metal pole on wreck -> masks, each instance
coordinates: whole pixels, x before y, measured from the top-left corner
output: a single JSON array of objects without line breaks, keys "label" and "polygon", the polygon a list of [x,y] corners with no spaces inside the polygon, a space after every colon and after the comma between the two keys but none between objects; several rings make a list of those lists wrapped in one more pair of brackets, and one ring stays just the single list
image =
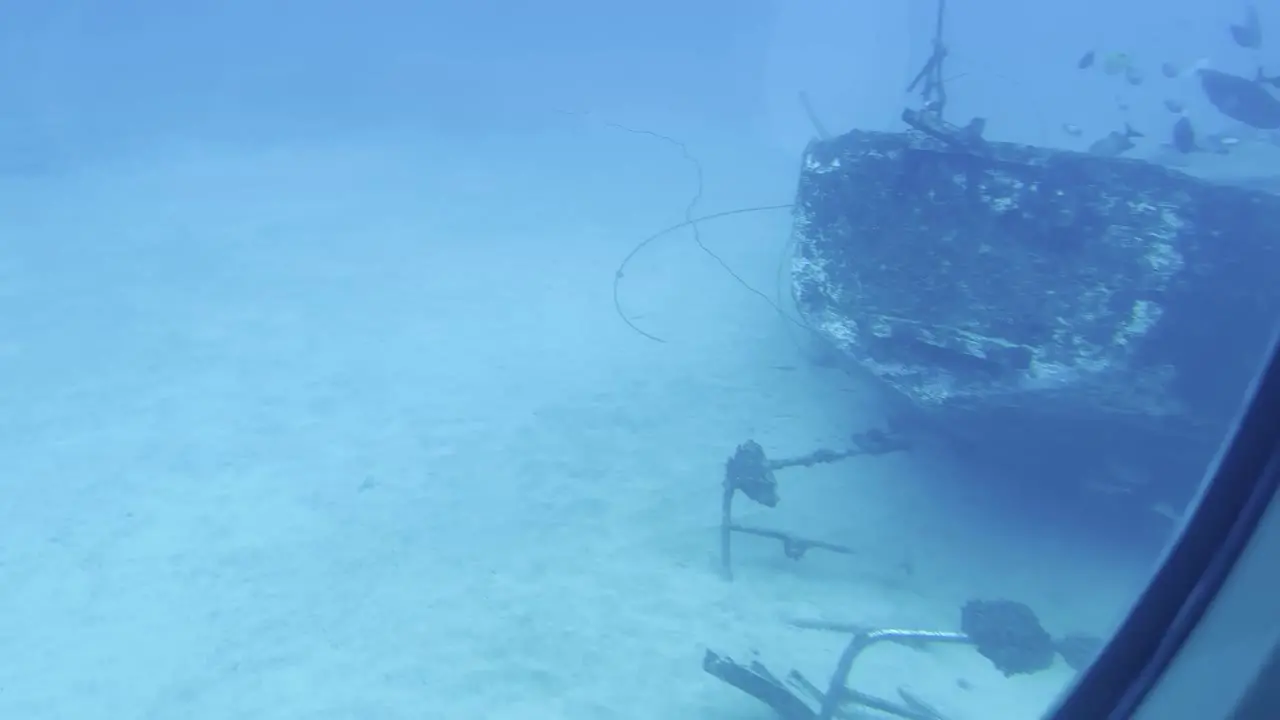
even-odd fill
[{"label": "metal pole on wreck", "polygon": [[931,53],[924,66],[907,87],[907,92],[914,92],[919,87],[923,105],[922,110],[938,120],[942,120],[947,99],[942,71],[947,52],[943,39],[946,0],[938,0],[936,8],[935,27]]}]

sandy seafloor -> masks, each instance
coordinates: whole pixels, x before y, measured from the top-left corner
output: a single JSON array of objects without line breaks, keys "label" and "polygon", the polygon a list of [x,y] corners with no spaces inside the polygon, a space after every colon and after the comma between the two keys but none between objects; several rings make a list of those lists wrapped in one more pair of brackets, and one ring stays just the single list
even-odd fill
[{"label": "sandy seafloor", "polygon": [[[798,455],[883,423],[872,393],[838,372],[812,364],[784,322],[679,234],[650,246],[623,277],[621,303],[661,344],[637,336],[615,317],[610,287],[618,261],[645,235],[680,220],[691,188],[688,170],[668,147],[600,128],[571,128],[540,144],[513,137],[436,148],[364,141],[251,148],[186,143],[56,177],[6,178],[0,261],[0,717],[27,720],[457,719],[771,718],[769,710],[699,670],[706,647],[825,683],[845,638],[788,627],[789,617],[955,631],[962,602],[975,597],[1028,602],[1052,633],[1105,632],[1140,584],[1145,566],[1078,538],[1036,535],[986,502],[980,479],[927,452],[858,460],[781,476],[783,504],[772,512],[740,503],[742,518],[854,546],[854,557],[815,553],[794,564],[773,543],[738,540],[737,581],[726,584],[714,570],[721,465],[737,444],[752,437],[775,456]],[[875,649],[854,668],[853,686],[892,697],[903,686],[956,719],[1035,718],[1074,677],[1063,662],[1038,675],[1006,678],[970,649]],[[779,213],[742,216],[705,227],[703,237],[746,280],[771,295],[789,219]],[[789,201],[794,176],[748,181],[712,150],[704,211]]]}]

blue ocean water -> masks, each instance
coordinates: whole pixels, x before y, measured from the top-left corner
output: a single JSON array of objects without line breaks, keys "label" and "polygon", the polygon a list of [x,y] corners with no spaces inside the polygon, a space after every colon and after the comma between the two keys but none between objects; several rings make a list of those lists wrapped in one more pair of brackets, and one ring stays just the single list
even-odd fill
[{"label": "blue ocean water", "polygon": [[[49,2],[6,7],[0,42],[0,494],[0,716],[30,718],[766,718],[768,708],[702,669],[707,650],[826,686],[848,633],[808,629],[815,624],[960,632],[966,602],[1009,601],[1030,608],[1054,640],[1079,635],[1086,650],[1107,637],[1171,539],[1229,425],[1207,428],[1209,442],[1018,419],[948,429],[910,423],[899,398],[817,342],[792,304],[793,213],[804,148],[818,135],[800,94],[826,132],[901,131],[900,111],[919,99],[903,91],[932,51],[934,2],[553,3]],[[1186,76],[1165,77],[1163,63],[1251,75],[1270,51],[1236,48],[1226,30],[1244,4],[949,2],[945,29],[949,119],[987,118],[987,138],[1077,151],[1127,123],[1144,131],[1133,156],[1164,157],[1174,98],[1202,135],[1233,135],[1249,152],[1203,158],[1204,175],[1270,177],[1272,141],[1220,115]],[[926,703],[949,718],[1036,717],[1077,675],[1064,653],[1037,672],[1008,676],[968,646],[881,646],[858,660],[853,687],[898,703]],[[724,578],[719,535],[726,461],[748,440],[781,465],[885,434],[907,437],[910,449],[776,468],[777,508],[735,498],[733,522],[823,544],[799,553],[773,536],[733,535],[733,581]],[[1238,374],[1241,394],[1259,356],[1205,370]],[[691,218],[761,206],[661,236],[645,239]],[[1137,84],[1100,67],[1111,61],[1145,73]]]}]

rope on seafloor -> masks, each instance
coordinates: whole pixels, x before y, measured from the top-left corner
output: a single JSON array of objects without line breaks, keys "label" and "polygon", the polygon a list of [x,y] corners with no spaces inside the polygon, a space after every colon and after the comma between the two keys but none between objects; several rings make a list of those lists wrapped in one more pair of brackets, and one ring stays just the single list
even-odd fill
[{"label": "rope on seafloor", "polygon": [[702,243],[698,230],[699,223],[737,215],[769,211],[788,210],[792,208],[791,204],[746,207],[694,218],[690,217],[684,221],[664,229],[646,238],[636,245],[621,262],[615,271],[612,288],[615,311],[625,324],[645,338],[664,344],[665,340],[638,327],[626,315],[621,306],[619,294],[620,281],[624,276],[627,265],[646,247],[657,240],[673,232],[689,227],[693,229],[696,243],[703,251],[717,261],[731,277],[749,291],[759,296],[780,314],[790,320],[794,321],[775,301],[748,283],[717,255]]},{"label": "rope on seafloor", "polygon": [[[702,165],[684,143],[670,136],[649,130],[635,128],[611,121],[602,121],[605,127],[636,135],[649,137],[668,144],[680,152],[682,158],[693,169],[695,177],[695,191],[685,209],[685,220],[655,233],[639,242],[622,260],[615,271],[612,283],[612,298],[616,314],[633,331],[651,341],[662,343],[666,340],[637,326],[633,320],[623,310],[620,297],[620,282],[628,265],[647,247],[656,241],[674,232],[687,228],[692,230],[694,242],[699,249],[715,261],[725,273],[750,292],[758,296],[771,306],[779,315],[807,329],[804,325],[782,310],[779,303],[754,287],[738,274],[731,266],[705,244],[701,236],[698,224],[722,218],[753,213],[789,210],[794,206],[790,203],[747,207],[696,217],[694,213],[703,196],[704,188],[704,174]],[[559,111],[564,114],[581,115],[586,114],[569,111]]]}]

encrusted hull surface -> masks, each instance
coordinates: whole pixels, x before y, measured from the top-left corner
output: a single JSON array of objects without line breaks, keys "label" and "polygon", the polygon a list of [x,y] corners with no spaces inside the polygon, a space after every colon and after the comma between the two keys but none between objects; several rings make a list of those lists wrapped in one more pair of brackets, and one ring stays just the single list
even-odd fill
[{"label": "encrusted hull surface", "polygon": [[1149,163],[995,142],[978,154],[949,148],[914,134],[853,132],[807,148],[796,202],[792,278],[797,305],[806,322],[857,366],[884,382],[916,407],[956,416],[983,413],[1113,419],[1176,431],[1221,427],[1237,410],[1280,318],[1280,198],[1266,193],[1210,183]]}]

